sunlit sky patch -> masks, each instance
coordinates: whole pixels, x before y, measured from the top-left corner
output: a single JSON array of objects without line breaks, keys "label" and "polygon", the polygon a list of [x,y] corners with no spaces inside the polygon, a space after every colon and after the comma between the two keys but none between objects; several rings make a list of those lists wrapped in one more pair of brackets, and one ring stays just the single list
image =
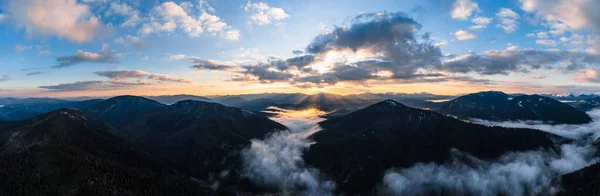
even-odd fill
[{"label": "sunlit sky patch", "polygon": [[0,96],[55,96],[60,97],[87,96],[183,94],[210,95],[273,92],[331,93],[348,94],[367,92],[428,92],[440,94],[458,94],[491,89],[512,92],[539,93],[600,93],[600,75],[598,70],[600,62],[600,2],[591,0],[514,0],[510,1],[472,0],[443,1],[437,0],[315,1],[311,0],[273,1],[207,0],[178,1],[104,0],[0,0],[0,41],[2,49],[0,65]]}]

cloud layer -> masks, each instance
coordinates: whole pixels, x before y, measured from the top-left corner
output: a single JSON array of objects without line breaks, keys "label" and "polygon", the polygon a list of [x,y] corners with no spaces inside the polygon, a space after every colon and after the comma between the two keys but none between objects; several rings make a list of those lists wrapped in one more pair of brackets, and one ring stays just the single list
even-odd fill
[{"label": "cloud layer", "polygon": [[312,143],[306,138],[311,134],[321,129],[316,123],[323,120],[317,116],[322,112],[315,110],[298,111],[284,110],[277,108],[270,108],[277,111],[278,116],[272,119],[287,126],[290,130],[275,133],[264,140],[252,140],[251,146],[243,150],[242,155],[244,166],[242,173],[242,177],[247,178],[258,184],[272,188],[276,188],[286,193],[294,195],[332,195],[335,188],[335,183],[324,179],[327,177],[320,173],[318,169],[310,168],[305,167],[302,157],[303,153]]},{"label": "cloud layer", "polygon": [[479,123],[496,126],[530,128],[542,130],[575,140],[575,142],[561,145],[557,150],[543,149],[535,151],[513,153],[509,153],[495,160],[481,160],[459,151],[453,151],[453,159],[445,164],[423,163],[404,169],[392,169],[388,171],[383,180],[383,187],[380,191],[385,194],[404,195],[420,195],[450,193],[460,195],[550,195],[558,193],[561,189],[559,181],[554,181],[560,176],[600,161],[596,155],[596,148],[593,144],[600,136],[600,111],[596,110],[589,113],[595,119],[592,123],[584,125],[549,125],[532,122],[501,122],[479,121]]},{"label": "cloud layer", "polygon": [[105,81],[101,80],[81,81],[70,83],[63,83],[56,85],[47,85],[39,86],[39,88],[46,89],[52,91],[59,91],[63,92],[72,91],[88,91],[95,90],[93,91],[112,90],[127,89],[137,87],[148,86],[155,85],[159,83],[178,83],[191,84],[195,81],[162,74],[154,74],[139,70],[104,70],[100,71],[94,72],[95,75],[109,79]]}]

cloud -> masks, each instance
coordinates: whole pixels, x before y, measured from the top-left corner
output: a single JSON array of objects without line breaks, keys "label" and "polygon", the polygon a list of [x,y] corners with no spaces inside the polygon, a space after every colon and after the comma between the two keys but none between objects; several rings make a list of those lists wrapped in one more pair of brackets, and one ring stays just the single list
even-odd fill
[{"label": "cloud", "polygon": [[537,74],[537,75],[530,77],[533,79],[544,79],[548,77],[546,76],[545,76]]},{"label": "cloud", "polygon": [[549,37],[547,32],[538,32],[536,33],[529,33],[525,35],[528,37],[534,37],[542,39],[550,38]]},{"label": "cloud", "polygon": [[37,71],[36,72],[32,72],[25,74],[28,76],[40,75],[45,73],[46,72]]},{"label": "cloud", "polygon": [[264,64],[260,63],[255,65],[246,66],[242,67],[245,69],[242,73],[246,75],[249,75],[258,77],[258,80],[265,83],[277,82],[284,81],[288,81],[294,77],[294,75],[290,73],[279,71],[275,69],[270,68],[274,68],[268,64]]},{"label": "cloud", "polygon": [[16,44],[15,47],[15,52],[20,53],[26,50],[28,50],[32,48],[31,46],[25,46],[18,44]]},{"label": "cloud", "polygon": [[536,44],[547,46],[556,46],[559,44],[556,41],[547,39],[538,39],[537,41],[536,39]]},{"label": "cloud", "polygon": [[510,9],[506,8],[501,8],[496,14],[496,15],[498,19],[501,23],[497,24],[496,27],[501,28],[507,33],[511,33],[517,30],[518,28],[519,23],[517,21],[520,17],[517,13]]},{"label": "cloud", "polygon": [[180,54],[173,54],[168,56],[168,60],[181,60],[186,58],[186,55]]},{"label": "cloud", "polygon": [[192,62],[194,65],[191,67],[196,70],[215,70],[222,71],[231,70],[235,68],[235,66],[226,65],[217,61],[211,60],[206,60],[195,57],[188,57],[188,61]]},{"label": "cloud", "polygon": [[109,15],[113,13],[116,14],[123,16],[127,16],[127,19],[119,26],[124,27],[134,27],[138,25],[142,20],[140,16],[140,11],[130,6],[123,2],[111,2],[109,8],[108,12],[107,10],[107,15]]},{"label": "cloud", "polygon": [[238,41],[241,35],[239,30],[229,30],[225,32],[222,36],[224,39],[237,41],[237,39]]},{"label": "cloud", "polygon": [[395,78],[404,78],[409,77],[414,74],[418,68],[439,64],[442,55],[440,49],[427,42],[421,43],[417,41],[415,33],[420,29],[421,25],[403,13],[395,13],[381,12],[379,13],[369,13],[361,14],[353,19],[352,24],[348,27],[337,27],[332,32],[317,36],[306,49],[307,53],[320,56],[324,59],[331,52],[355,52],[363,51],[374,59],[381,61],[389,61],[392,66],[382,68],[386,70],[391,71]]},{"label": "cloud", "polygon": [[472,1],[473,0],[455,0],[457,1],[453,4],[451,12],[451,16],[453,19],[466,20],[471,16],[473,12],[475,12],[479,11],[479,7],[477,3]]},{"label": "cloud", "polygon": [[454,33],[454,34],[457,40],[461,41],[468,40],[476,38],[476,35],[473,34],[468,31],[460,29]]},{"label": "cloud", "polygon": [[46,89],[52,91],[64,92],[71,91],[92,91],[111,90],[124,89],[143,86],[148,85],[147,83],[139,82],[115,81],[79,81],[72,83],[63,83],[56,85],[51,85],[39,86],[38,88]]},{"label": "cloud", "polygon": [[546,50],[535,50],[531,49],[523,50],[518,50],[514,48],[510,48],[505,50],[489,50],[480,55],[474,54],[468,54],[456,57],[448,60],[442,64],[437,69],[446,71],[463,73],[474,72],[486,75],[501,74],[508,74],[512,72],[528,72],[535,69],[545,68],[568,72],[573,70],[580,69],[580,67],[561,67],[561,65],[574,62],[579,65],[588,64],[595,65],[597,62],[586,60],[587,59],[595,57],[581,53],[572,51]]},{"label": "cloud", "polygon": [[545,25],[549,26],[555,34],[562,34],[565,30],[588,29],[596,31],[600,31],[600,2],[592,0],[520,0],[521,4],[521,9],[524,11],[535,14],[536,16],[544,21]]},{"label": "cloud", "polygon": [[15,22],[18,27],[25,29],[28,35],[51,35],[65,38],[77,42],[83,42],[92,40],[102,29],[101,23],[97,17],[93,16],[89,8],[86,4],[81,4],[73,0],[20,0],[18,1],[11,1],[6,4],[4,11],[7,18]]},{"label": "cloud", "polygon": [[52,67],[54,68],[60,68],[72,66],[81,63],[89,62],[94,63],[116,63],[117,61],[116,57],[117,53],[109,49],[107,45],[103,45],[102,49],[99,53],[89,52],[85,52],[79,49],[74,55],[68,56],[62,56],[56,57],[57,64]]},{"label": "cloud", "polygon": [[315,110],[303,111],[297,111],[285,110],[277,108],[270,108],[277,110],[277,116],[271,119],[288,126],[289,130],[274,133],[263,140],[254,139],[249,147],[242,151],[242,158],[243,162],[242,177],[267,187],[280,189],[284,192],[295,193],[300,193],[303,195],[332,195],[335,188],[335,183],[326,179],[328,178],[317,169],[306,167],[302,158],[304,150],[308,149],[312,143],[306,138],[321,128],[316,124],[323,120],[318,115],[323,113]]},{"label": "cloud", "polygon": [[117,43],[122,44],[126,44],[131,47],[133,48],[140,49],[144,49],[146,46],[147,45],[145,41],[140,38],[135,36],[127,35],[125,38],[121,37],[116,38],[115,41]]},{"label": "cloud", "polygon": [[114,90],[137,88],[155,85],[166,82],[171,83],[180,83],[187,84],[194,83],[194,81],[162,74],[149,73],[141,70],[104,70],[100,71],[94,72],[95,75],[107,78],[109,79],[105,81],[101,80],[79,81],[71,83],[63,83],[56,85],[49,85],[39,86],[38,88],[46,89],[52,91],[64,92],[73,91],[91,91]]},{"label": "cloud", "polygon": [[[222,19],[217,16],[204,11],[197,17],[190,14],[184,7],[187,7],[192,4],[187,2],[180,5],[173,2],[165,2],[152,9],[151,14],[150,21],[142,25],[138,32],[143,35],[161,32],[173,32],[178,29],[183,31],[188,34],[189,37],[198,37],[205,31],[229,40],[238,40],[240,36],[240,31],[233,28],[226,24]],[[204,3],[201,0],[200,3]]]},{"label": "cloud", "polygon": [[154,80],[159,82],[163,82],[186,83],[193,83],[193,81],[185,79],[162,74],[154,74],[139,70],[104,70],[100,71],[94,72],[96,75],[109,78],[111,82],[112,81],[121,81],[125,79],[145,79]]},{"label": "cloud", "polygon": [[491,23],[492,19],[493,18],[487,17],[475,17],[477,18],[473,18],[472,21],[475,25],[471,26],[470,29],[482,29],[487,28],[487,25]]},{"label": "cloud", "polygon": [[149,75],[148,75],[147,79],[155,80],[161,82],[166,82],[183,83],[194,83],[194,81],[186,79],[174,77],[172,76],[161,74],[151,74]]},{"label": "cloud", "polygon": [[118,81],[119,80],[131,78],[143,78],[149,75],[150,75],[150,73],[138,70],[103,70],[105,71],[100,71],[94,72],[94,74],[100,76],[109,78],[109,79]]},{"label": "cloud", "polygon": [[52,53],[52,51],[46,49],[42,49],[38,51],[38,55],[51,55]]},{"label": "cloud", "polygon": [[251,1],[248,1],[244,8],[245,11],[251,14],[250,17],[251,21],[259,25],[263,25],[270,24],[274,21],[282,20],[290,16],[281,8],[271,7],[266,3],[262,2],[256,3],[251,3]]},{"label": "cloud", "polygon": [[443,164],[427,163],[420,163],[410,168],[398,169],[392,169],[387,172],[383,180],[382,193],[397,195],[423,195],[429,193],[441,193],[460,195],[555,195],[561,190],[560,181],[554,181],[564,174],[569,173],[595,163],[599,160],[596,156],[596,148],[592,145],[600,135],[600,111],[594,111],[589,113],[594,119],[593,123],[582,125],[550,125],[533,122],[502,122],[476,121],[479,123],[494,126],[528,128],[542,130],[576,140],[573,142],[557,146],[556,150],[548,149],[533,150],[528,152],[516,152],[508,153],[494,160],[482,160],[457,150],[452,151],[452,160]]},{"label": "cloud", "polygon": [[10,75],[6,74],[2,75],[0,78],[0,82],[4,82],[10,80],[11,79]]}]

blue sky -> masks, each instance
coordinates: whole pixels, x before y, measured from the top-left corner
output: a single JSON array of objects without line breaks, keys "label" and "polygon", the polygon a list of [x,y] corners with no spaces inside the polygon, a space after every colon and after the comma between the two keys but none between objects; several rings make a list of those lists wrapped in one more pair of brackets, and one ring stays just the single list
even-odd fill
[{"label": "blue sky", "polygon": [[[361,1],[245,1],[235,0],[171,1],[43,0],[4,1],[0,2],[0,41],[2,49],[0,67],[0,96],[105,96],[121,94],[153,95],[182,93],[204,95],[262,92],[328,92],[344,94],[367,92],[428,92],[444,94],[456,94],[484,90],[499,90],[530,93],[599,92],[598,53],[600,46],[598,13],[600,6],[596,0],[524,0],[504,1],[482,0],[437,0],[405,1],[391,0]],[[290,63],[294,57],[306,57],[301,65]],[[326,49],[315,51],[307,50],[308,45],[317,45]],[[388,37],[379,30],[388,28],[393,33]],[[368,36],[382,35],[376,39]]]}]

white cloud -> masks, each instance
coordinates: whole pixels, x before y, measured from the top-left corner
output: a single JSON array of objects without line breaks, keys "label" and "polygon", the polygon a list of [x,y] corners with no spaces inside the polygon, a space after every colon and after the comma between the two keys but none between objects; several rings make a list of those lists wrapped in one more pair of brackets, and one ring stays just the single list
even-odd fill
[{"label": "white cloud", "polygon": [[468,40],[476,38],[476,36],[468,31],[459,29],[459,30],[454,33],[454,34],[457,39],[461,41],[466,40]]},{"label": "white cloud", "polygon": [[217,35],[226,39],[231,39],[235,40],[239,39],[239,31],[232,28],[219,17],[215,15],[207,13],[206,11],[201,11],[200,16],[196,17],[191,14],[190,2],[179,5],[172,2],[165,2],[158,6],[154,7],[150,18],[150,22],[146,23],[137,32],[143,35],[160,32],[172,32],[178,29],[180,29],[185,32],[191,37],[198,37],[205,31]]},{"label": "white cloud", "polygon": [[451,12],[451,16],[453,19],[466,20],[471,16],[473,12],[478,11],[479,11],[479,7],[477,3],[476,3],[471,0],[458,0],[453,4]]},{"label": "white cloud", "polygon": [[545,25],[553,29],[555,34],[561,34],[566,30],[582,29],[586,28],[589,29],[600,30],[600,1],[592,0],[521,0],[521,9],[527,12],[534,13],[539,18],[545,21]]},{"label": "white cloud", "polygon": [[73,41],[80,42],[90,41],[98,32],[101,24],[98,18],[92,15],[87,5],[79,3],[73,0],[68,1],[62,0],[20,0],[18,1],[10,1],[4,11],[7,17],[14,21],[17,26],[26,30],[29,35],[39,34],[42,35],[53,35],[66,38]]},{"label": "white cloud", "polygon": [[541,39],[545,39],[549,37],[547,32],[538,32],[536,33],[529,33],[525,35],[528,37],[535,37]]},{"label": "white cloud", "polygon": [[113,41],[116,43],[129,45],[127,46],[138,49],[142,49],[146,47],[146,42],[140,38],[135,36],[128,35],[124,38],[122,37],[118,37]]},{"label": "white cloud", "polygon": [[168,60],[181,60],[186,58],[186,55],[180,54],[172,54],[174,55],[169,55],[168,58]]},{"label": "white cloud", "polygon": [[235,41],[239,40],[240,36],[240,31],[238,30],[229,30],[224,33],[222,37],[225,39],[229,40],[233,40]]},{"label": "white cloud", "polygon": [[39,50],[38,53],[38,55],[45,55],[43,56],[47,55],[51,55],[53,53],[49,50],[45,49],[41,50]]},{"label": "white cloud", "polygon": [[20,53],[26,50],[28,50],[32,48],[31,46],[25,46],[18,44],[16,44],[15,47],[15,52]]},{"label": "white cloud", "polygon": [[444,47],[449,43],[446,41],[440,41],[442,42],[435,43],[434,46],[440,48]]},{"label": "white cloud", "polygon": [[[243,150],[241,154],[243,163],[242,176],[249,179],[255,183],[271,187],[275,187],[285,192],[292,192],[303,193],[299,195],[332,195],[335,188],[335,182],[325,180],[318,169],[306,167],[302,158],[304,151],[309,148],[312,143],[307,137],[321,129],[317,123],[323,120],[318,116],[320,111],[310,112],[314,115],[306,115],[308,111],[294,111],[281,109],[273,107],[269,109],[277,111],[277,116],[271,119],[287,126],[290,130],[276,132],[269,136],[263,140],[253,139],[251,145]],[[296,114],[301,112],[303,115]]]},{"label": "white cloud", "polygon": [[510,9],[506,8],[501,8],[496,14],[496,15],[501,23],[496,25],[496,27],[501,28],[507,33],[511,33],[517,30],[518,28],[518,24],[517,20],[521,17],[518,14]]},{"label": "white cloud", "polygon": [[256,3],[251,3],[249,0],[244,8],[245,11],[251,13],[250,17],[252,21],[256,24],[260,25],[264,25],[272,23],[272,21],[275,21],[282,20],[289,17],[289,16],[282,8],[270,7],[269,7],[267,3],[262,2]]},{"label": "white cloud", "polygon": [[115,13],[123,16],[127,16],[128,17],[121,25],[121,27],[134,27],[138,25],[142,20],[139,15],[140,15],[140,11],[137,10],[130,6],[125,3],[111,2],[109,10],[107,14]]},{"label": "white cloud", "polygon": [[538,0],[518,0],[522,3],[521,8],[523,10],[527,12],[530,12],[534,10],[536,6],[537,2],[536,1]]},{"label": "white cloud", "polygon": [[493,18],[487,17],[475,17],[477,18],[473,18],[472,21],[475,25],[470,28],[473,29],[482,29],[486,28],[489,23],[491,23],[492,19]]},{"label": "white cloud", "polygon": [[536,39],[536,44],[548,46],[557,46],[558,44],[555,40],[543,39],[538,39],[537,41]]}]

